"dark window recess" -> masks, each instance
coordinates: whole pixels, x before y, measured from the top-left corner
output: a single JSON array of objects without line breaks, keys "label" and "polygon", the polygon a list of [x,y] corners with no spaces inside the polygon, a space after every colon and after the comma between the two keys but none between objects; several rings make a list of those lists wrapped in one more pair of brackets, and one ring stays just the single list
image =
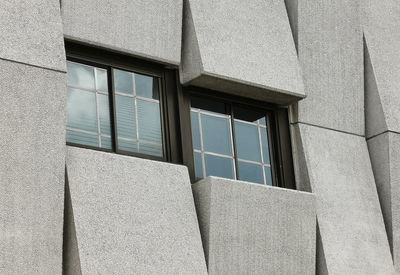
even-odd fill
[{"label": "dark window recess", "polygon": [[181,163],[181,157],[178,118],[177,112],[171,108],[176,108],[177,104],[176,79],[176,71],[165,68],[161,65],[116,54],[71,43],[66,41],[67,57],[67,144],[142,157]]},{"label": "dark window recess", "polygon": [[184,160],[189,169],[193,181],[210,176],[215,176],[289,188],[295,188],[294,183],[289,131],[289,126],[286,109],[268,105],[250,100],[219,94],[213,91],[209,91],[191,88],[180,92],[181,118],[183,140],[187,143],[183,143]]}]

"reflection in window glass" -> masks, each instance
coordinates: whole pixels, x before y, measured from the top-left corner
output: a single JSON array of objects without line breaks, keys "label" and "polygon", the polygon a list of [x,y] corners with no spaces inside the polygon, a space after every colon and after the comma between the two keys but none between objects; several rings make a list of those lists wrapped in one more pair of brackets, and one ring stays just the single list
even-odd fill
[{"label": "reflection in window glass", "polygon": [[96,89],[100,91],[107,92],[108,90],[107,71],[104,69],[102,69],[96,68]]},{"label": "reflection in window glass", "polygon": [[195,150],[201,150],[200,137],[200,131],[199,126],[198,113],[196,112],[191,111],[191,120],[192,132],[193,132],[192,136],[193,142],[193,146]]},{"label": "reflection in window glass", "polygon": [[202,158],[201,153],[197,152],[194,152],[194,158],[195,170],[195,174],[196,178],[201,178],[205,177],[203,175],[202,162]]},{"label": "reflection in window glass", "polygon": [[128,94],[133,94],[133,77],[132,79],[133,74],[129,72],[116,69],[113,69],[114,83],[114,87],[116,92]]},{"label": "reflection in window glass", "polygon": [[67,63],[67,83],[68,87],[67,92],[67,142],[89,146],[111,149],[111,134],[110,111],[108,85],[107,78],[104,78],[104,72],[106,75],[106,70],[69,61]]},{"label": "reflection in window glass", "polygon": [[261,165],[240,161],[238,162],[239,170],[239,176],[241,180],[258,183],[263,184],[264,182],[263,169]]},{"label": "reflection in window glass", "polygon": [[[202,178],[209,175],[248,181],[261,184],[272,185],[272,179],[270,163],[268,140],[268,118],[265,113],[254,110],[241,107],[225,106],[217,102],[209,102],[209,100],[201,100],[197,98],[192,101],[191,116],[195,171],[196,178]],[[225,110],[233,109],[234,120]],[[232,138],[234,138],[236,147],[234,152],[232,145]]]},{"label": "reflection in window glass", "polygon": [[257,125],[247,124],[248,123],[239,122],[235,120],[235,127],[236,147],[238,158],[243,159],[261,162],[260,142],[258,133],[258,129]]},{"label": "reflection in window glass", "polygon": [[234,162],[232,158],[221,157],[207,154],[206,153],[204,157],[205,159],[205,164],[206,176],[214,176],[233,179],[235,178],[234,167]]},{"label": "reflection in window glass", "polygon": [[158,83],[158,79],[153,77],[143,75],[135,73],[135,87],[137,96],[149,98],[154,99],[159,99]]},{"label": "reflection in window glass", "polygon": [[[161,125],[161,116],[158,86],[158,78],[146,76],[134,73],[113,69],[114,79],[115,101],[116,119],[118,143],[118,149],[124,151],[162,157],[163,153]],[[133,80],[133,76],[135,79],[135,86],[132,86]]]},{"label": "reflection in window glass", "polygon": [[85,89],[95,90],[95,84],[94,67],[76,63],[74,62],[69,62],[68,60],[67,65],[67,81],[69,86],[78,87]]},{"label": "reflection in window glass", "polygon": [[227,155],[232,155],[231,133],[230,128],[230,120],[228,116],[224,117],[219,117],[214,115],[201,113],[201,123],[203,142],[204,150],[207,151]]},{"label": "reflection in window glass", "polygon": [[273,183],[272,180],[271,167],[266,166],[264,167],[266,178],[266,184],[272,186]]}]

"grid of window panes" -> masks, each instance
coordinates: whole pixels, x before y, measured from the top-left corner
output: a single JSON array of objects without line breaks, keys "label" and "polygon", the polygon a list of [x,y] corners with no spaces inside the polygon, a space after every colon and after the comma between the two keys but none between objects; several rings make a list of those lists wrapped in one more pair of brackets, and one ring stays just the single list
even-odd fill
[{"label": "grid of window panes", "polygon": [[203,178],[209,176],[217,176],[227,178],[243,180],[263,184],[272,185],[271,167],[270,158],[267,122],[268,118],[265,113],[257,112],[253,110],[230,106],[233,110],[233,119],[230,113],[226,111],[227,107],[214,102],[207,102],[203,100],[200,102],[192,101],[191,114],[191,119],[194,154],[195,172],[196,178]]},{"label": "grid of window panes", "polygon": [[109,92],[108,85],[107,70],[95,67],[68,61],[67,66],[67,136],[66,138],[68,142],[90,146],[111,149],[112,149],[110,115]]},{"label": "grid of window panes", "polygon": [[118,149],[123,151],[134,152],[148,155],[159,156],[163,156],[161,125],[159,91],[159,80],[158,78],[130,72],[117,69],[113,69],[113,73],[116,111],[116,119],[118,143]]},{"label": "grid of window panes", "polygon": [[[106,149],[113,149],[112,143],[116,141],[116,150],[120,152],[137,153],[159,157],[163,156],[159,84],[160,78],[113,68],[105,69],[69,61],[67,63],[68,87],[67,114],[67,142]],[[111,115],[111,106],[109,100],[111,93],[114,97],[114,111],[115,117]],[[111,121],[112,116],[116,127],[116,138],[112,138]],[[113,91],[109,91],[109,82],[112,83]],[[113,78],[107,77],[110,69]]]}]

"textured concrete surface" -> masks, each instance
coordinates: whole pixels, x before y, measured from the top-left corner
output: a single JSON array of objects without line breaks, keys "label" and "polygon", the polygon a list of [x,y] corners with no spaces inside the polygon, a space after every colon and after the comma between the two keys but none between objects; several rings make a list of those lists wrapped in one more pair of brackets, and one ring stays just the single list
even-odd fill
[{"label": "textured concrete surface", "polygon": [[296,175],[299,188],[309,188],[316,196],[317,200],[316,207],[320,236],[321,246],[318,252],[319,264],[326,264],[326,266],[319,266],[317,270],[325,270],[330,274],[394,274],[394,269],[382,214],[369,156],[365,139],[358,136],[301,124],[297,124],[291,128],[295,138],[294,145],[296,152],[303,152],[303,156],[295,161],[296,169],[302,169],[307,171]]},{"label": "textured concrete surface", "polygon": [[65,128],[66,78],[64,73],[39,68],[7,61],[0,60],[0,100],[1,104],[0,115],[0,274],[61,274],[62,260],[62,244],[65,160]]},{"label": "textured concrete surface", "polygon": [[0,51],[0,58],[3,59],[13,60],[34,65],[58,70],[65,71],[65,54],[63,42],[63,38],[62,25],[60,13],[60,4],[58,0],[22,0],[18,1],[10,0],[2,0],[0,3],[0,36],[1,40]]},{"label": "textured concrete surface", "polygon": [[206,266],[187,168],[182,166],[78,148],[67,147],[67,172],[78,247],[82,273],[90,274],[207,274]]},{"label": "textured concrete surface", "polygon": [[192,185],[208,265],[209,274],[315,274],[316,215],[315,210],[315,198],[313,194],[261,185],[244,182],[212,177],[208,177]]},{"label": "textured concrete surface", "polygon": [[186,85],[192,84],[203,87],[279,103],[286,104],[304,97],[304,89],[294,43],[291,32],[288,18],[283,0],[274,1],[270,0],[243,1],[237,0],[230,1],[184,0],[183,41],[181,75],[181,82]]},{"label": "textured concrete surface", "polygon": [[363,46],[359,1],[347,1],[337,0],[327,1],[297,0],[286,0],[288,12],[297,43],[298,58],[302,69],[305,91],[307,98],[299,102],[293,110],[292,122],[302,122],[356,134],[364,136],[364,98],[363,75]]},{"label": "textured concrete surface", "polygon": [[65,187],[64,220],[63,243],[63,275],[78,275],[82,274],[81,265],[78,247],[78,243],[76,234],[74,217],[73,212],[69,187],[67,172],[66,171],[65,180]]},{"label": "textured concrete surface", "polygon": [[400,135],[395,133],[388,133],[388,132],[372,138],[368,140],[368,147],[371,158],[372,165],[381,205],[382,210],[384,217],[389,242],[391,246],[394,263],[397,271],[400,273],[400,192]]},{"label": "textured concrete surface", "polygon": [[365,76],[365,119],[366,127],[365,132],[367,138],[378,135],[388,130],[388,127],[386,122],[386,118],[380,94],[378,90],[375,75],[372,66],[370,57],[367,46],[364,43],[364,57],[365,59],[364,64],[365,68],[364,72]]},{"label": "textured concrete surface", "polygon": [[[400,84],[399,80],[400,70],[400,57],[399,53],[400,43],[400,6],[398,1],[394,0],[368,0],[361,1],[363,9],[363,25],[366,47],[370,60],[369,68],[365,68],[370,72],[367,81],[374,81],[376,85],[371,87],[365,92],[375,94],[376,101],[367,106],[367,135],[368,137],[379,134],[386,130],[400,132]],[[380,115],[374,115],[379,111]],[[382,119],[386,123],[381,123]]]},{"label": "textured concrete surface", "polygon": [[133,1],[129,0],[120,0],[116,1],[112,0],[62,0],[62,13],[64,28],[64,33],[67,38],[91,44],[97,46],[105,47],[125,53],[166,63],[176,65],[180,65],[181,49],[182,19],[182,0],[137,0]]}]

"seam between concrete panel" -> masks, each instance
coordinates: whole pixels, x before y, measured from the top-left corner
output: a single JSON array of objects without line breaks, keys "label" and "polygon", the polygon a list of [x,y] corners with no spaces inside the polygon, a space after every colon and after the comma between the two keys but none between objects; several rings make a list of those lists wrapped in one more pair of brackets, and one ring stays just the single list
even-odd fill
[{"label": "seam between concrete panel", "polygon": [[386,130],[382,132],[371,136],[371,137],[366,138],[367,141],[380,135],[387,133],[400,134],[400,132],[395,131],[391,130]]},{"label": "seam between concrete panel", "polygon": [[292,123],[290,123],[291,125],[302,124],[315,127],[333,131],[342,133],[347,134],[353,135],[354,136],[361,137],[365,138],[365,135],[362,135],[349,132],[341,130],[339,130],[332,128],[327,127],[313,124],[299,121]]},{"label": "seam between concrete panel", "polygon": [[27,63],[14,60],[3,58],[0,57],[0,60],[11,62],[32,67],[36,68],[43,69],[55,72],[64,73],[66,73],[66,71],[59,70],[45,67],[31,64]]}]

